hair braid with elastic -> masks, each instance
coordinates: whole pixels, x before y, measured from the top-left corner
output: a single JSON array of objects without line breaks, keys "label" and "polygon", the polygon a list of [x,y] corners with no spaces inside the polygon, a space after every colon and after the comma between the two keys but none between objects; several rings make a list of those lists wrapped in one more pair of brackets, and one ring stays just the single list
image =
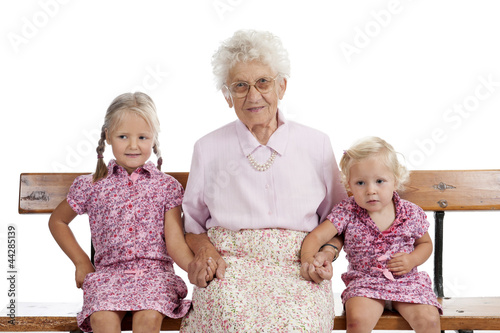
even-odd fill
[{"label": "hair braid with elastic", "polygon": [[159,142],[157,138],[155,139],[155,143],[153,147],[153,151],[157,157],[157,167],[161,172],[161,168],[163,161],[163,160],[161,156],[161,152],[159,148]]},{"label": "hair braid with elastic", "polygon": [[98,143],[96,150],[98,157],[96,168],[95,172],[93,176],[93,182],[96,182],[101,179],[106,177],[107,175],[108,170],[103,158],[103,154],[105,149],[106,139],[106,129],[104,125],[101,132],[101,137]]}]

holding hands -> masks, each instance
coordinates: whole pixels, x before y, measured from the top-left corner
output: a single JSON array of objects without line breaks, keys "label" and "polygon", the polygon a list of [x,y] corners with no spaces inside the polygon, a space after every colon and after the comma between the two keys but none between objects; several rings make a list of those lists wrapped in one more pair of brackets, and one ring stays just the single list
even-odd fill
[{"label": "holding hands", "polygon": [[215,278],[223,279],[225,273],[226,265],[225,261],[219,256],[217,261],[210,257],[206,258],[199,258],[198,254],[193,261],[188,265],[188,277],[190,282],[195,285],[199,287],[203,288],[207,287],[208,283]]},{"label": "holding hands", "polygon": [[329,220],[326,220],[319,225],[306,236],[302,244],[301,251],[301,269],[300,274],[304,279],[318,283],[332,278],[333,274],[332,262],[339,256],[339,250],[343,245],[343,239],[337,235],[337,230]]},{"label": "holding hands", "polygon": [[332,262],[333,258],[330,252],[325,252],[321,251],[316,253],[313,257],[305,258],[302,259],[301,272],[300,270],[301,275],[304,279],[318,283],[322,282],[324,280],[330,280],[333,275],[333,270],[331,262]]},{"label": "holding hands", "polygon": [[190,282],[195,285],[202,288],[207,287],[208,283],[215,278],[222,279],[224,277],[227,264],[220,255],[215,248],[210,242],[206,234],[194,235],[196,234],[186,234],[186,240],[194,250],[194,259],[188,264],[188,277]]}]

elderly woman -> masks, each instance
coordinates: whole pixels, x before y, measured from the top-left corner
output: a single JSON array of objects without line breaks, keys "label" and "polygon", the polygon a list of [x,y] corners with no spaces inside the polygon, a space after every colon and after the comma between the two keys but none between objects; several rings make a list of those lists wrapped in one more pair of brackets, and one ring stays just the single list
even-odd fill
[{"label": "elderly woman", "polygon": [[330,332],[333,326],[333,299],[330,281],[322,278],[331,278],[331,262],[339,255],[334,246],[325,246],[318,257],[319,263],[325,266],[305,268],[316,283],[300,278],[300,248],[305,235],[326,218],[332,207],[346,197],[346,192],[340,181],[339,171],[328,136],[316,130],[287,120],[277,106],[285,93],[290,70],[288,55],[278,38],[268,32],[239,31],[223,43],[215,54],[212,63],[217,82],[230,108],[234,108],[238,119],[203,137],[195,144],[191,169],[183,203],[186,238],[195,255],[188,271],[190,281],[196,285],[193,294],[193,307],[183,321],[181,332],[225,332],[274,331]]}]

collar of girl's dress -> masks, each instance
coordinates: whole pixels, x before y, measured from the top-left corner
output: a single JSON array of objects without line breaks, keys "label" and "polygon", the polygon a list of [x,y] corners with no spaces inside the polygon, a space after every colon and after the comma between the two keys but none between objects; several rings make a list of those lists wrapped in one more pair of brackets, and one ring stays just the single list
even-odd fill
[{"label": "collar of girl's dress", "polygon": [[137,168],[131,175],[128,175],[128,172],[121,166],[116,163],[116,160],[112,159],[108,164],[108,175],[114,175],[123,176],[125,175],[131,179],[135,183],[136,179],[138,178],[140,174],[144,174],[146,176],[150,177],[153,171],[157,169],[153,162],[149,161],[141,167]]}]

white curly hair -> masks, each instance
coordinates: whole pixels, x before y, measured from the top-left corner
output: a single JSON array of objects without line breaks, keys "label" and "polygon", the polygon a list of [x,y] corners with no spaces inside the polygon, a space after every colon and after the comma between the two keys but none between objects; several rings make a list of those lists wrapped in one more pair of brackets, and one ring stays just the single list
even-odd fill
[{"label": "white curly hair", "polygon": [[212,63],[217,89],[222,89],[228,77],[230,69],[238,63],[257,60],[264,64],[269,66],[282,77],[288,78],[290,74],[290,62],[287,51],[283,46],[281,41],[278,37],[267,31],[245,30],[237,30],[233,36],[223,41],[218,49],[214,54],[212,58]]}]

